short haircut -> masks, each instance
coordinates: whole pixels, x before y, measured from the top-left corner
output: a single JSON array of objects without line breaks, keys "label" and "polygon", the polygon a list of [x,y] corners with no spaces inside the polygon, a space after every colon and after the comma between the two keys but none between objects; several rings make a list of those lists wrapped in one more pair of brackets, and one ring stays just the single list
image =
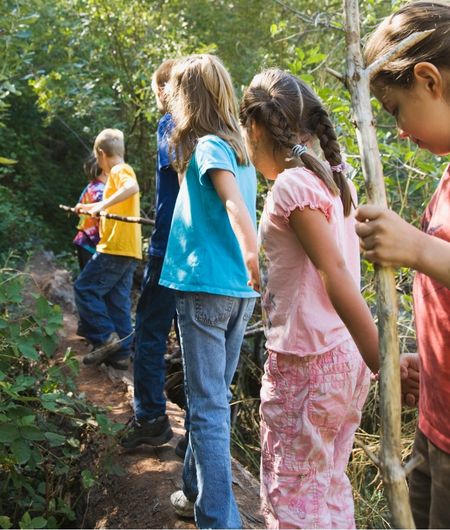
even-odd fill
[{"label": "short haircut", "polygon": [[169,81],[171,74],[172,69],[178,61],[177,59],[168,59],[163,61],[153,74],[152,79],[151,86],[152,84],[152,89],[156,94],[159,87],[163,87]]},{"label": "short haircut", "polygon": [[117,129],[103,129],[98,135],[95,140],[94,145],[94,151],[98,151],[100,148],[108,157],[117,156],[124,157],[125,149],[124,141],[124,137],[123,132]]}]

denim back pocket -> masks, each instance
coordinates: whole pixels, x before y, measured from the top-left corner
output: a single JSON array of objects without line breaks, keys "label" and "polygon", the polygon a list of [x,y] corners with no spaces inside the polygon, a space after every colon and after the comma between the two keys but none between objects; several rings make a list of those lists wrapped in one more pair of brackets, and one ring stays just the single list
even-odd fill
[{"label": "denim back pocket", "polygon": [[209,294],[210,293],[195,293],[194,298],[194,317],[197,322],[213,327],[217,327],[221,329],[226,330],[230,318],[232,313],[235,300],[233,297]]}]

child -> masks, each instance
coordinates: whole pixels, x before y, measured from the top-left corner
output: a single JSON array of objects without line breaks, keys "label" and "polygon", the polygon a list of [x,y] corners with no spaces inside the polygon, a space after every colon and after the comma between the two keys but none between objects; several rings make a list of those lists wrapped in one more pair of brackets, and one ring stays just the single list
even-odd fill
[{"label": "child", "polygon": [[168,86],[169,106],[175,125],[171,139],[177,156],[177,171],[183,178],[175,207],[160,284],[175,290],[177,312],[184,364],[185,384],[190,420],[190,437],[184,463],[183,489],[171,495],[171,502],[179,515],[192,515],[194,501],[196,523],[201,528],[241,528],[241,520],[232,490],[230,446],[230,386],[238,361],[245,328],[254,308],[258,276],[256,230],[256,175],[253,167],[249,165],[237,118],[237,104],[229,74],[216,56],[205,54],[190,56],[175,66]]},{"label": "child", "polygon": [[149,258],[144,276],[143,288],[136,311],[136,326],[135,353],[133,365],[134,377],[134,418],[121,443],[125,448],[133,448],[144,443],[152,445],[160,445],[167,442],[173,435],[166,412],[166,399],[164,393],[164,386],[166,369],[164,356],[167,340],[176,312],[174,291],[158,284],[166,249],[174,207],[179,188],[178,175],[171,165],[168,143],[169,136],[173,126],[173,121],[167,110],[164,90],[176,61],[171,59],[163,62],[155,72],[152,79],[152,88],[156,98],[158,109],[163,115],[159,123],[157,133],[156,205],[155,226],[149,249]]},{"label": "child", "polygon": [[[410,500],[417,528],[450,528],[450,424],[449,420],[450,400],[450,168],[447,168],[423,216],[421,231],[409,225],[394,213],[374,206],[364,206],[357,211],[357,218],[362,222],[357,226],[365,257],[383,265],[412,267],[417,270],[413,286],[414,307],[420,367],[419,419],[413,451],[413,455],[422,455],[423,461],[410,475]],[[434,30],[429,36],[391,61],[371,80],[372,90],[387,111],[396,117],[400,137],[409,138],[419,146],[439,155],[450,154],[450,4],[438,2],[417,2],[408,4],[386,19],[375,31],[367,43],[365,53],[366,63],[370,64],[415,31]]]},{"label": "child", "polygon": [[[131,291],[133,275],[138,259],[141,259],[141,229],[138,223],[128,223],[102,218],[100,222],[100,240],[96,248],[96,252],[80,274],[75,283],[75,299],[85,337],[93,343],[93,350],[82,358],[85,364],[99,364],[103,362],[119,369],[126,369],[131,351],[132,335],[131,312]],[[123,133],[116,129],[105,129],[97,137],[94,144],[94,154],[99,165],[108,176],[102,201],[89,204],[77,204],[76,209],[86,211],[93,215],[103,210],[123,216],[140,216],[139,188],[134,171],[129,165],[124,163],[124,140]]]},{"label": "child", "polygon": [[[76,248],[79,265],[81,271],[95,252],[96,246],[100,238],[99,231],[99,220],[98,218],[85,215],[81,215],[77,228],[78,231],[73,241]],[[96,161],[95,157],[92,153],[83,166],[85,174],[90,181],[81,194],[79,200],[79,204],[95,203],[102,200],[105,183],[107,178],[105,174],[98,165]]]},{"label": "child", "polygon": [[[370,381],[366,363],[375,373],[378,368],[378,341],[377,330],[359,289],[360,274],[358,240],[355,236],[351,189],[343,173],[345,168],[332,124],[320,101],[306,84],[292,75],[277,69],[270,69],[256,76],[244,94],[240,115],[251,160],[264,177],[275,182],[267,198],[260,223],[260,240],[267,262],[267,283],[263,298],[263,307],[266,313],[266,346],[269,350],[261,391],[262,510],[268,528],[352,528],[355,524],[351,485],[345,473]],[[321,162],[315,155],[311,145],[318,138],[327,163]]]}]

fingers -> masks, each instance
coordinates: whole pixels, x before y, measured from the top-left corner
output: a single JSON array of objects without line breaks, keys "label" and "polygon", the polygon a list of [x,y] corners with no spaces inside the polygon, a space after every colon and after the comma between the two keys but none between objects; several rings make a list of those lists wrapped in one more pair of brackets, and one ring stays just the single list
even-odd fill
[{"label": "fingers", "polygon": [[364,205],[359,207],[358,207],[355,213],[355,218],[359,221],[363,223],[367,221],[371,221],[377,218],[382,214],[385,209],[381,207],[374,205]]},{"label": "fingers", "polygon": [[417,400],[415,395],[411,393],[408,393],[403,396],[403,402],[406,406],[411,407],[413,407],[417,405]]}]

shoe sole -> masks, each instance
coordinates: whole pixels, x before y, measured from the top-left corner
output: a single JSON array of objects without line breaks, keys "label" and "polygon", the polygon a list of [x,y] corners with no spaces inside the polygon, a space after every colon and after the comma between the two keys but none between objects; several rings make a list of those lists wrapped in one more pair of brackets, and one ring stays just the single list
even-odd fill
[{"label": "shoe sole", "polygon": [[117,352],[120,348],[120,344],[116,344],[112,346],[106,346],[103,348],[99,348],[96,352],[95,358],[90,357],[88,356],[92,354],[87,354],[83,359],[83,364],[88,365],[99,365],[104,362],[110,356]]},{"label": "shoe sole", "polygon": [[144,445],[158,446],[163,445],[169,441],[173,436],[173,432],[170,426],[166,431],[164,431],[161,435],[152,437],[147,436],[143,436],[127,443],[121,442],[122,447],[126,449],[133,449],[141,445],[146,444]]}]

